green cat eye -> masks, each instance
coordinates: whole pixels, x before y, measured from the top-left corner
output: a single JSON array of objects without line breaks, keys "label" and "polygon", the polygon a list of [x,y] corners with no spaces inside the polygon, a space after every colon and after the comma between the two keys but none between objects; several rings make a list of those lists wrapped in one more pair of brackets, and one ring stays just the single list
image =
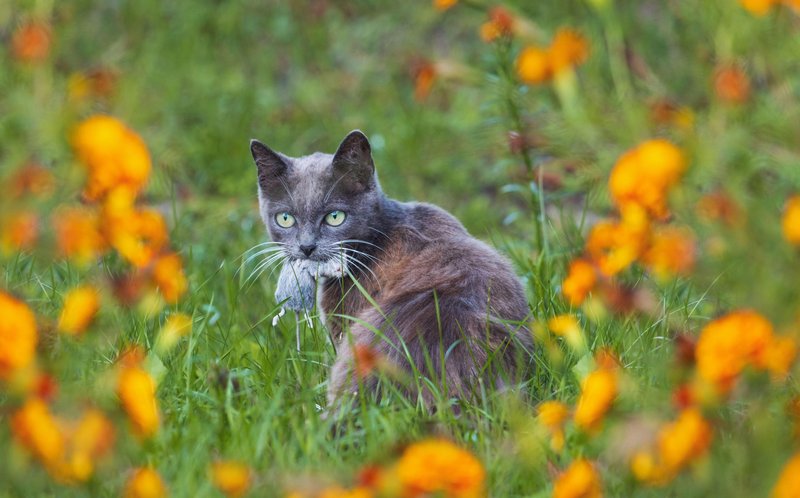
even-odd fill
[{"label": "green cat eye", "polygon": [[295,218],[290,214],[286,212],[280,212],[275,217],[276,222],[280,227],[284,228],[288,228],[292,227],[295,223]]},{"label": "green cat eye", "polygon": [[334,227],[339,226],[345,221],[346,216],[344,212],[336,210],[327,214],[324,219],[325,223],[329,225]]}]

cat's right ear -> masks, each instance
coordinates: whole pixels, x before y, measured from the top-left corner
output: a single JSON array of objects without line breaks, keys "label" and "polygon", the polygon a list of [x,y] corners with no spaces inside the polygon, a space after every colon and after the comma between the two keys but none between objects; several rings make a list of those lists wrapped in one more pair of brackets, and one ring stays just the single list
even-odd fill
[{"label": "cat's right ear", "polygon": [[250,148],[253,158],[258,169],[258,181],[259,185],[264,192],[271,190],[271,186],[280,181],[279,178],[286,174],[289,166],[282,156],[257,140],[253,139],[250,142]]}]

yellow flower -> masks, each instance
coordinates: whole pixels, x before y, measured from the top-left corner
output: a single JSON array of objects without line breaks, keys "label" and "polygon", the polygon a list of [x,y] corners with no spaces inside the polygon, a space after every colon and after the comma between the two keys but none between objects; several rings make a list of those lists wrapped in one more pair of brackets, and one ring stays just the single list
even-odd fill
[{"label": "yellow flower", "polygon": [[779,379],[783,379],[787,376],[792,365],[797,356],[798,349],[796,341],[790,337],[785,337],[775,336],[756,359],[755,363],[757,367],[765,369],[771,373],[774,378]]},{"label": "yellow flower", "polygon": [[155,261],[153,269],[153,280],[166,301],[169,303],[176,303],[186,291],[188,287],[188,283],[184,274],[180,257],[176,254],[170,253],[160,257]]},{"label": "yellow flower", "polygon": [[562,285],[562,292],[572,306],[579,306],[585,299],[588,294],[594,287],[597,280],[596,271],[594,267],[590,262],[580,258],[574,260],[570,263],[567,276]]},{"label": "yellow flower", "polygon": [[68,478],[85,481],[91,476],[94,470],[94,459],[108,452],[113,444],[115,438],[113,425],[103,413],[96,409],[89,409],[82,416],[74,430],[69,436],[69,449],[65,469],[68,474]]},{"label": "yellow flower", "polygon": [[787,200],[782,220],[782,229],[784,237],[789,243],[796,245],[800,245],[800,195],[794,195]]},{"label": "yellow flower", "polygon": [[516,72],[522,82],[528,84],[537,84],[545,82],[551,79],[553,73],[548,52],[544,49],[534,46],[527,46],[521,51],[516,60]]},{"label": "yellow flower", "polygon": [[58,212],[54,219],[54,224],[57,242],[60,251],[66,258],[74,258],[80,263],[84,264],[97,257],[105,251],[107,244],[100,230],[99,216],[94,212],[81,208],[71,208]]},{"label": "yellow flower", "polygon": [[759,360],[773,340],[773,329],[771,323],[754,311],[745,310],[731,313],[711,322],[704,327],[696,344],[695,353],[698,373],[701,379],[716,387],[719,392],[724,393],[729,391],[737,377],[747,365]]},{"label": "yellow flower", "polygon": [[60,331],[70,335],[77,335],[83,332],[93,320],[100,306],[98,290],[90,286],[83,286],[71,290],[67,295],[58,322],[58,328]]},{"label": "yellow flower", "polygon": [[150,468],[137,468],[134,472],[125,485],[124,498],[165,498],[168,494],[165,484],[157,472]]},{"label": "yellow flower", "polygon": [[552,333],[565,338],[567,342],[573,349],[580,350],[584,349],[585,345],[582,330],[578,321],[575,315],[563,314],[554,317],[548,320],[548,327]]},{"label": "yellow flower", "polygon": [[550,431],[552,437],[551,446],[554,451],[559,452],[563,449],[565,438],[563,427],[564,423],[569,416],[569,412],[567,406],[560,402],[556,401],[547,401],[540,404],[537,409],[537,421]]},{"label": "yellow flower", "polygon": [[771,498],[796,498],[800,497],[800,453],[797,453],[789,460],[783,468],[772,491]]},{"label": "yellow flower", "polygon": [[739,0],[740,4],[747,10],[752,14],[758,16],[762,16],[766,14],[771,8],[779,3],[779,0]]},{"label": "yellow flower", "polygon": [[666,278],[678,274],[684,274],[692,269],[695,258],[695,243],[691,233],[686,229],[674,227],[665,227],[652,232],[649,246],[642,257],[643,263],[659,278]]},{"label": "yellow flower", "polygon": [[0,290],[0,380],[9,379],[13,373],[29,366],[33,363],[38,337],[34,315],[27,305]]},{"label": "yellow flower", "polygon": [[587,40],[578,32],[569,28],[560,28],[556,34],[548,51],[549,65],[553,74],[556,75],[565,70],[583,63],[587,59],[589,52],[589,48]]},{"label": "yellow flower", "polygon": [[324,489],[318,496],[318,498],[371,498],[375,495],[368,488],[359,487],[349,490],[344,489],[337,487]]},{"label": "yellow flower", "polygon": [[433,5],[435,9],[441,11],[445,11],[451,8],[458,3],[458,0],[433,0]]},{"label": "yellow flower", "polygon": [[599,473],[591,463],[584,459],[577,459],[563,473],[559,475],[555,482],[553,492],[553,498],[602,498],[602,485]]},{"label": "yellow flower", "polygon": [[134,364],[122,365],[119,375],[117,389],[118,395],[127,414],[133,425],[135,432],[141,437],[149,437],[155,434],[159,426],[159,411],[156,398],[156,385],[151,376],[139,366]]},{"label": "yellow flower", "polygon": [[17,441],[35,456],[46,466],[51,468],[63,459],[65,451],[65,437],[60,427],[58,419],[51,413],[45,402],[37,398],[31,398],[11,416],[11,422],[12,432]]},{"label": "yellow flower", "polygon": [[403,453],[396,465],[395,473],[404,491],[404,496],[413,497],[420,497],[438,493],[447,498],[469,498],[485,496],[485,471],[480,462],[470,453],[444,439],[429,439],[410,445]]},{"label": "yellow flower", "polygon": [[191,333],[192,329],[192,320],[190,316],[182,313],[175,313],[169,317],[159,332],[156,342],[156,349],[160,352],[166,352],[173,348],[181,338]]},{"label": "yellow flower", "polygon": [[[595,225],[589,233],[586,243],[586,250],[592,261],[596,263],[601,273],[607,276],[612,276],[627,268],[639,258],[647,247],[650,235],[649,223],[643,216],[635,217],[628,216],[619,221],[604,221]],[[629,213],[638,210],[628,209]]]},{"label": "yellow flower", "polygon": [[601,368],[589,374],[583,381],[581,385],[581,392],[574,415],[574,420],[577,426],[586,431],[590,432],[597,429],[616,398],[618,391],[617,372],[613,369]]},{"label": "yellow flower", "polygon": [[84,196],[91,201],[99,200],[116,187],[124,186],[135,192],[140,191],[146,183],[151,169],[151,161],[146,146],[139,136],[114,117],[97,115],[87,119],[78,125],[72,136],[72,143],[78,157],[87,168],[88,178]]},{"label": "yellow flower", "polygon": [[0,252],[7,254],[18,251],[32,248],[36,240],[38,233],[38,218],[34,213],[26,212],[19,212],[6,217],[0,220]]},{"label": "yellow flower", "polygon": [[134,192],[126,188],[115,188],[108,193],[103,206],[102,226],[109,242],[120,255],[135,266],[141,268],[149,264],[167,243],[168,239],[166,224],[161,215],[156,211],[149,209],[141,209],[134,206]]},{"label": "yellow flower", "polygon": [[687,166],[685,157],[680,149],[668,141],[661,139],[654,139],[642,143],[621,156],[612,170],[609,180],[609,190],[616,205],[621,208],[630,204],[638,205],[657,218],[664,218],[667,214],[666,198],[669,189],[677,183]]},{"label": "yellow flower", "polygon": [[236,498],[244,495],[250,487],[252,482],[252,474],[250,468],[246,465],[238,462],[228,461],[216,461],[211,466],[211,474],[214,485],[224,494],[228,497]]}]

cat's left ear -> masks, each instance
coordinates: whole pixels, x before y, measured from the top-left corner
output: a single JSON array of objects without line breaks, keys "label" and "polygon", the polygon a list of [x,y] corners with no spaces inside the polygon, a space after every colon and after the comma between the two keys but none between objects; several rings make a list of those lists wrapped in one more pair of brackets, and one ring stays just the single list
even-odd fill
[{"label": "cat's left ear", "polygon": [[371,188],[375,182],[374,176],[375,168],[371,153],[371,147],[367,138],[360,130],[353,130],[346,136],[337,149],[332,162],[334,173],[338,176],[344,176],[343,181],[355,191],[361,191]]}]

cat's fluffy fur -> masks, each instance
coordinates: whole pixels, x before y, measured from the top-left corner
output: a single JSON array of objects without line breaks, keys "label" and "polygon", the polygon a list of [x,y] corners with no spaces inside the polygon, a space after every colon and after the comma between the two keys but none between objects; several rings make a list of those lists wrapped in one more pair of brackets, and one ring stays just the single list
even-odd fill
[{"label": "cat's fluffy fur", "polygon": [[[443,210],[431,204],[399,202],[386,197],[380,189],[367,138],[357,129],[345,138],[334,155],[318,153],[294,159],[275,152],[259,142],[251,141],[251,150],[257,166],[261,214],[273,240],[281,245],[290,260],[308,259],[323,265],[335,258],[344,263],[350,276],[331,275],[324,279],[318,299],[330,332],[338,340],[337,355],[328,384],[328,397],[331,404],[363,386],[374,386],[374,378],[360,379],[354,373],[354,350],[364,345],[393,364],[428,377],[440,392],[448,396],[471,397],[481,381],[492,386],[518,381],[521,363],[528,363],[532,339],[525,325],[529,311],[522,285],[506,259],[484,243],[470,236],[458,220]],[[433,389],[423,382],[405,388],[410,395],[420,394],[427,403],[433,401]],[[337,227],[326,225],[322,219],[334,209],[346,213],[345,223]],[[291,213],[297,222],[290,228],[281,228],[274,217],[281,212]],[[351,281],[354,276],[377,307]],[[309,257],[299,247],[317,246]]]}]

